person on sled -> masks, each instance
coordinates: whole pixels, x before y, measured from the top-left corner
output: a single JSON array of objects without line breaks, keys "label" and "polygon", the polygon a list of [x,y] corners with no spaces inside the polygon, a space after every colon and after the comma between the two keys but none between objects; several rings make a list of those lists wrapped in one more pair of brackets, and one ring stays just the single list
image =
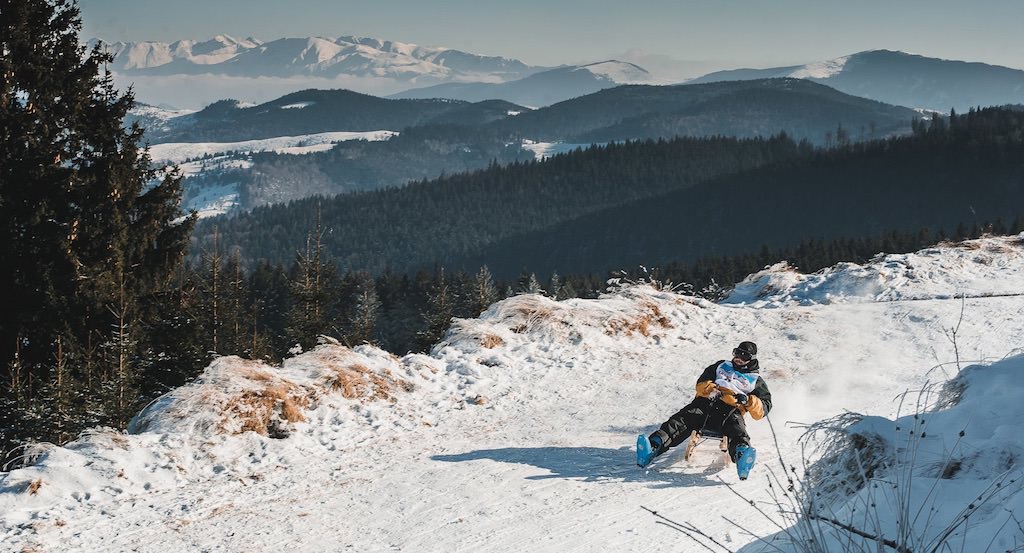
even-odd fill
[{"label": "person on sled", "polygon": [[771,409],[771,395],[765,381],[758,375],[757,345],[746,340],[733,349],[731,361],[721,360],[707,367],[699,377],[696,384],[696,396],[693,401],[673,415],[649,436],[639,435],[637,447],[637,464],[643,468],[657,456],[689,439],[692,430],[700,431],[705,428],[719,431],[728,438],[728,453],[737,466],[741,479],[745,479],[756,456],[756,451],[751,447],[744,419],[744,414],[750,414],[755,421],[763,418]]}]

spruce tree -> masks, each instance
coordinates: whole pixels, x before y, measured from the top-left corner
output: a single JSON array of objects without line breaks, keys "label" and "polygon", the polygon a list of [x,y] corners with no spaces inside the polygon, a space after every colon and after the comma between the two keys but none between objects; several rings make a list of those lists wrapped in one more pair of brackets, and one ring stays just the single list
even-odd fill
[{"label": "spruce tree", "polygon": [[[123,120],[133,103],[133,94],[117,92],[106,66],[113,58],[98,47],[87,52],[79,40],[81,21],[76,3],[70,0],[0,0],[0,288],[7,299],[4,316],[0,318],[0,362],[6,366],[15,361],[34,375],[33,382],[46,382],[53,369],[58,349],[62,358],[73,358],[78,351],[92,352],[109,338],[111,326],[122,315],[131,319],[119,323],[134,326],[144,317],[138,301],[159,291],[182,258],[195,220],[180,216],[181,176],[152,169],[147,151],[139,146],[143,131],[137,124],[125,129]],[[70,379],[83,379],[91,368],[71,367]],[[130,306],[121,314],[118,306]]]},{"label": "spruce tree", "polygon": [[494,283],[492,274],[485,264],[478,271],[475,278],[471,304],[474,312],[473,316],[476,317],[485,310],[493,303],[498,300],[498,291]]},{"label": "spruce tree", "polygon": [[377,294],[375,282],[366,272],[359,276],[353,309],[349,323],[349,331],[346,335],[347,342],[352,345],[356,345],[366,342],[373,342],[381,307],[381,303]]},{"label": "spruce tree", "polygon": [[427,292],[427,303],[426,308],[421,315],[424,327],[417,335],[419,347],[423,350],[427,350],[444,335],[451,324],[453,313],[453,300],[449,284],[445,276],[443,268],[439,268]]},{"label": "spruce tree", "polygon": [[335,327],[333,313],[331,309],[331,289],[338,280],[337,270],[335,266],[325,260],[322,240],[324,232],[320,223],[320,217],[318,208],[315,230],[307,235],[305,253],[298,253],[292,270],[291,283],[292,307],[289,311],[286,332],[291,343],[300,345],[302,349],[307,350],[315,346],[321,335],[330,335]]}]

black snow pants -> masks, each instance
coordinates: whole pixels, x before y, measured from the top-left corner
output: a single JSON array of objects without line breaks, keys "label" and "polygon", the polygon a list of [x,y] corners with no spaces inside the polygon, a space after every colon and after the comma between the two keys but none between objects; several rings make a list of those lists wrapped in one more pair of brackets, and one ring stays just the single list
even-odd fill
[{"label": "black snow pants", "polygon": [[689,439],[691,431],[706,429],[720,432],[728,437],[729,455],[735,462],[737,445],[749,445],[749,436],[746,430],[744,418],[739,410],[723,402],[702,397],[697,397],[662,424],[656,435],[660,434],[664,443],[658,454],[662,453],[670,447],[675,447]]}]

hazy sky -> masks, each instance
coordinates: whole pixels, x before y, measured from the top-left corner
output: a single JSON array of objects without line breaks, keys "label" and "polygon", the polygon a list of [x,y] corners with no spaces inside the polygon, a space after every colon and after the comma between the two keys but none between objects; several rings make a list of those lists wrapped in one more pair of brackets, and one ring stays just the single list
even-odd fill
[{"label": "hazy sky", "polygon": [[631,50],[666,55],[679,60],[708,61],[724,67],[747,66],[762,67],[822,60],[869,49],[894,49],[936,57],[974,61],[1024,68],[1024,0],[762,0],[522,0],[498,2],[483,0],[396,1],[392,0],[201,0],[79,0],[84,22],[83,38],[99,37],[109,41],[204,39],[220,34],[269,40],[286,37],[355,35],[454,48],[480,54],[514,57],[531,64],[549,65],[606,59]]}]

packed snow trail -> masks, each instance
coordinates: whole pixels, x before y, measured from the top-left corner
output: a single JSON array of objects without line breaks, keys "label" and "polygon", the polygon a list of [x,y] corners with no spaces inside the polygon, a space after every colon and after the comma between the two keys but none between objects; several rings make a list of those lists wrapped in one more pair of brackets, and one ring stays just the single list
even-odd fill
[{"label": "packed snow trail", "polygon": [[[245,551],[281,546],[296,551],[650,551],[671,544],[681,551],[697,550],[683,536],[660,524],[640,506],[695,525],[736,550],[755,539],[724,519],[741,520],[746,530],[763,537],[777,530],[750,509],[747,499],[770,506],[764,471],[781,456],[790,464],[800,461],[799,429],[786,422],[813,422],[849,410],[892,417],[897,395],[956,374],[955,355],[947,334],[964,313],[957,340],[961,363],[999,359],[1023,343],[1024,297],[957,297],[1009,292],[1024,285],[1024,260],[1019,239],[985,239],[965,248],[942,248],[804,277],[778,266],[750,278],[727,303],[717,304],[633,285],[597,300],[556,301],[527,294],[499,302],[478,319],[459,321],[431,354],[398,358],[369,346],[350,349],[328,343],[274,368],[235,358],[218,359],[198,382],[159,402],[136,420],[140,435],[96,434],[0,478],[0,540],[5,551]],[[772,436],[767,421],[747,421],[759,459],[748,481],[741,482],[712,445],[705,445],[688,463],[680,446],[661,456],[646,471],[636,467],[633,446],[637,433],[650,431],[692,398],[694,381],[702,369],[748,338],[758,343],[763,375],[773,395]],[[255,419],[268,423],[259,405],[283,409],[288,402],[305,409],[294,422],[269,421],[283,426],[288,437],[277,439],[244,430]]]}]

